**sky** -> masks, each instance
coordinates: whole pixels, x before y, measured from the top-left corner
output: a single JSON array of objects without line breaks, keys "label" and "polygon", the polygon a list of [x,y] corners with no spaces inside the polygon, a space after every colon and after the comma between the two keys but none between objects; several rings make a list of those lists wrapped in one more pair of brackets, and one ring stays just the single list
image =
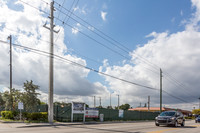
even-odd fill
[{"label": "sky", "polygon": [[[99,103],[100,96],[103,107],[110,106],[110,95],[112,106],[117,106],[118,102],[117,94],[120,98],[120,105],[127,103],[134,108],[145,104],[150,96],[150,106],[155,107],[159,107],[160,95],[160,68],[163,73],[162,79],[163,87],[163,106],[167,107],[191,110],[199,107],[200,87],[200,74],[199,70],[200,66],[200,49],[199,45],[200,39],[200,0],[156,0],[152,1],[138,0],[55,0],[54,5],[54,30],[59,32],[54,34],[54,54],[67,60],[54,57],[54,101],[65,102],[84,102],[92,107],[95,95],[97,107]],[[0,92],[8,90],[9,84],[9,45],[8,36],[12,35],[12,43],[47,52],[49,52],[49,44],[50,36],[49,30],[43,27],[44,23],[48,27],[50,22],[49,17],[51,0],[0,0]],[[47,102],[49,83],[49,57],[45,54],[17,47],[13,45],[13,88],[22,90],[24,81],[28,80],[40,86],[40,100]],[[80,64],[82,67],[75,65],[69,61]],[[136,83],[145,87],[135,85]],[[101,73],[91,71],[95,70]],[[86,67],[91,69],[84,69]],[[124,80],[129,82],[121,81]]]}]

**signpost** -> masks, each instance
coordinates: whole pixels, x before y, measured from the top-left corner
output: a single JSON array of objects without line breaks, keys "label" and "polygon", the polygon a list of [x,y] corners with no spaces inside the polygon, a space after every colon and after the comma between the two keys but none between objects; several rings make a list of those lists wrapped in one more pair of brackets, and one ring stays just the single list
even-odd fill
[{"label": "signpost", "polygon": [[21,102],[18,103],[18,108],[20,111],[20,120],[21,122],[21,118],[22,114],[21,116],[21,110],[25,108],[23,108],[23,103]]},{"label": "signpost", "polygon": [[71,122],[73,122],[73,114],[84,114],[83,122],[85,122],[85,103],[77,102],[72,102],[72,109],[71,118]]}]

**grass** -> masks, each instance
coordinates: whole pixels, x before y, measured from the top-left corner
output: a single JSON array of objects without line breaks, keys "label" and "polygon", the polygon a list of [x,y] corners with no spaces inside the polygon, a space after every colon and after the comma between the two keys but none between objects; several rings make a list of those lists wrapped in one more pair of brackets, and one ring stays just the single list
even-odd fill
[{"label": "grass", "polygon": [[18,120],[9,119],[5,119],[1,117],[0,116],[0,120],[4,122],[18,122],[31,123],[48,123],[48,120],[43,121],[39,120],[20,120],[22,121]]}]

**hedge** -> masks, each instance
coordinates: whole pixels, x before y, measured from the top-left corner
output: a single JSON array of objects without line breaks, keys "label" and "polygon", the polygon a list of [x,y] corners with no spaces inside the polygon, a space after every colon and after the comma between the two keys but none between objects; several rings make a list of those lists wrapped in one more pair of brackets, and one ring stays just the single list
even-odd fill
[{"label": "hedge", "polygon": [[[46,112],[36,112],[30,113],[26,112],[22,112],[22,118],[28,120],[36,120],[43,121],[47,121],[48,117],[48,113]],[[15,118],[19,119],[19,114],[20,116],[19,112],[13,111],[2,111],[1,114],[2,118],[7,119],[17,119]]]},{"label": "hedge", "polygon": [[2,118],[7,119],[14,119],[18,114],[18,112],[14,111],[1,111],[1,114]]}]

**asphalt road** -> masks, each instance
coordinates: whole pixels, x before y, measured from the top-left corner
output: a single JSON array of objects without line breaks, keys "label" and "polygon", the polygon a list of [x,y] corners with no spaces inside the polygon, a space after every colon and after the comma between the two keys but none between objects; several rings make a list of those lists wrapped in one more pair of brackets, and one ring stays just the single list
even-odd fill
[{"label": "asphalt road", "polygon": [[200,123],[195,123],[194,120],[192,121],[186,121],[186,124],[184,128],[180,126],[176,128],[167,126],[162,126],[156,127],[153,121],[149,122],[131,122],[111,123],[113,122],[107,123],[109,122],[103,123],[92,123],[88,124],[76,123],[55,123],[53,126],[48,124],[43,123],[41,124],[36,124],[16,123],[4,123],[0,122],[0,133],[111,133],[115,132],[120,133],[200,133]]}]

